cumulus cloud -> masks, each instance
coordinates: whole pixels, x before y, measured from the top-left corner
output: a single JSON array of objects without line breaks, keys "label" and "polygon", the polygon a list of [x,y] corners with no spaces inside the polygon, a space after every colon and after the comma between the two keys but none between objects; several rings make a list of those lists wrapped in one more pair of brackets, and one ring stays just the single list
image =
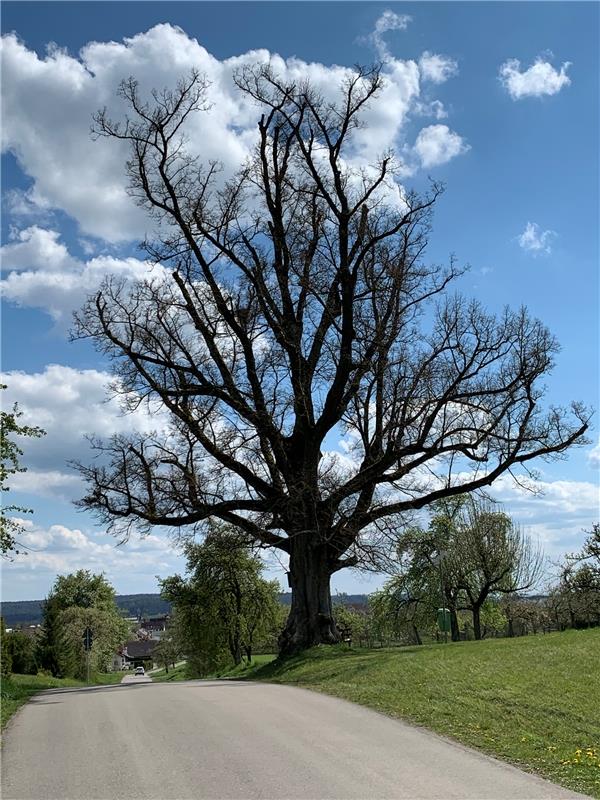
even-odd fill
[{"label": "cumulus cloud", "polygon": [[374,29],[368,38],[374,46],[381,60],[386,60],[391,57],[384,37],[387,32],[395,30],[405,30],[412,19],[410,15],[398,14],[388,9],[383,12],[376,20]]},{"label": "cumulus cloud", "polygon": [[529,533],[539,539],[547,556],[555,560],[567,552],[572,552],[579,547],[583,539],[582,531],[591,527],[591,523],[596,519],[600,502],[600,488],[592,482],[564,480],[538,480],[533,485],[536,491],[533,493],[517,483],[509,476],[502,476],[493,483],[488,492],[495,498],[502,502],[507,513]]},{"label": "cumulus cloud", "polygon": [[71,257],[65,245],[59,241],[60,235],[58,231],[44,229],[34,225],[14,233],[12,242],[2,247],[0,252],[3,271],[30,269],[41,269],[53,272],[71,270],[77,266],[77,260]]},{"label": "cumulus cloud", "polygon": [[127,543],[117,547],[114,538],[102,532],[86,531],[59,524],[42,527],[29,520],[20,520],[24,531],[18,537],[25,550],[25,554],[15,556],[10,569],[12,577],[17,577],[19,581],[28,574],[35,573],[37,582],[42,583],[45,576],[48,587],[53,582],[57,574],[66,574],[81,569],[87,569],[95,573],[104,572],[111,583],[125,584],[124,588],[129,588],[128,581],[133,574],[136,579],[145,578],[146,582],[160,572],[165,576],[181,568],[181,561],[174,546],[167,538],[152,534],[143,538],[134,535]]},{"label": "cumulus cloud", "polygon": [[564,87],[570,85],[571,81],[567,74],[571,62],[564,62],[558,71],[552,65],[542,57],[538,57],[534,63],[525,70],[521,72],[521,62],[517,59],[509,59],[501,65],[499,72],[499,79],[513,100],[517,100],[527,97],[538,97],[557,94]]},{"label": "cumulus cloud", "polygon": [[524,231],[519,235],[518,240],[519,245],[522,249],[535,255],[548,255],[552,252],[551,243],[557,233],[551,230],[542,231],[539,225],[531,222],[527,222]]},{"label": "cumulus cloud", "polygon": [[108,274],[128,280],[133,280],[150,277],[162,277],[165,273],[163,268],[135,258],[118,258],[108,255],[101,255],[82,261],[72,256],[61,241],[59,232],[41,228],[35,225],[15,233],[12,241],[0,249],[3,267],[9,274],[1,283],[4,298],[19,305],[40,308],[48,312],[55,321],[69,325],[73,311],[81,307],[87,296],[95,291]]},{"label": "cumulus cloud", "polygon": [[443,123],[426,127],[419,132],[414,146],[414,150],[424,168],[433,167],[447,162],[456,156],[468,151],[470,147],[459,134],[452,131]]},{"label": "cumulus cloud", "polygon": [[458,65],[455,60],[447,56],[424,51],[419,60],[419,67],[422,79],[437,84],[443,83],[458,74]]},{"label": "cumulus cloud", "polygon": [[78,476],[67,468],[67,460],[85,460],[91,453],[86,436],[93,434],[106,439],[114,434],[135,431],[147,432],[161,428],[164,424],[164,417],[152,415],[142,406],[136,412],[123,415],[117,398],[107,399],[106,388],[113,377],[108,373],[96,370],[78,370],[67,366],[49,365],[41,373],[28,373],[17,371],[3,372],[0,381],[8,386],[2,397],[7,408],[17,400],[25,422],[43,427],[47,435],[38,439],[24,439],[21,444],[24,451],[22,462],[28,471],[12,477],[10,488],[26,493],[44,496],[52,495],[72,499],[80,495],[81,486]]},{"label": "cumulus cloud", "polygon": [[414,108],[414,113],[421,116],[426,116],[433,117],[438,120],[447,118],[448,114],[442,102],[438,100],[434,100],[429,102],[423,101],[416,101]]},{"label": "cumulus cloud", "polygon": [[598,442],[589,452],[587,458],[590,466],[595,469],[600,469],[600,438]]},{"label": "cumulus cloud", "polygon": [[[339,85],[351,70],[347,67],[306,62],[294,57],[286,60],[264,49],[249,51],[221,61],[213,56],[196,40],[177,27],[164,23],[120,42],[90,42],[76,56],[52,47],[42,59],[12,33],[2,38],[2,65],[4,78],[2,148],[14,153],[23,171],[32,179],[32,188],[18,199],[22,211],[33,207],[62,210],[78,221],[82,235],[97,237],[113,243],[143,239],[149,224],[145,211],[136,206],[127,193],[124,169],[128,149],[125,143],[103,139],[93,141],[89,133],[93,113],[106,105],[117,118],[126,110],[114,92],[122,79],[132,75],[140,80],[140,91],[145,97],[153,87],[173,86],[176,80],[194,68],[207,77],[209,110],[190,117],[186,129],[190,150],[204,162],[215,160],[223,164],[223,180],[249,156],[256,141],[258,108],[235,88],[232,72],[249,64],[268,63],[289,82],[309,78],[326,99],[335,99]],[[356,132],[354,157],[363,165],[372,163],[373,156],[399,144],[403,125],[420,98],[420,73],[417,61],[392,59],[384,66],[385,81],[379,101],[366,110],[366,129]],[[376,22],[373,41],[380,42],[387,31],[404,29],[409,19],[388,10]]]}]

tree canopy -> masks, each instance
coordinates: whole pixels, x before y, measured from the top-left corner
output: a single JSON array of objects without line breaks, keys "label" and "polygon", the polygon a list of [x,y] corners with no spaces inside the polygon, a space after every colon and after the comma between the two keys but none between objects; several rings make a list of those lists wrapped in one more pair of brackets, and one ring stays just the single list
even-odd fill
[{"label": "tree canopy", "polygon": [[398,550],[401,562],[400,575],[389,582],[387,592],[392,596],[394,608],[429,613],[432,620],[436,607],[443,603],[450,611],[453,638],[458,639],[457,611],[464,610],[472,612],[475,639],[482,637],[481,612],[488,597],[495,594],[514,594],[532,588],[540,578],[543,562],[542,552],[499,506],[477,497],[464,495],[434,504],[428,530],[410,529],[399,538]]},{"label": "tree canopy", "polygon": [[[330,578],[335,571],[362,563],[375,564],[401,525],[400,515],[444,498],[487,486],[500,476],[539,457],[557,457],[584,438],[590,412],[577,403],[569,410],[543,406],[543,377],[551,370],[558,345],[545,326],[522,308],[491,315],[478,303],[447,291],[463,271],[452,258],[446,266],[424,260],[433,209],[442,189],[434,183],[425,197],[406,190],[399,181],[401,161],[391,153],[366,152],[357,139],[366,107],[377,102],[383,78],[378,68],[347,70],[336,101],[319,94],[308,81],[286,85],[269,66],[259,65],[236,73],[237,88],[257,105],[257,142],[252,155],[235,176],[222,176],[218,164],[200,162],[186,148],[186,125],[190,115],[205,112],[205,80],[197,72],[146,100],[133,77],[122,84],[119,92],[130,113],[125,119],[113,120],[106,109],[95,117],[95,135],[127,142],[130,192],[157,222],[145,245],[150,258],[165,269],[157,277],[132,285],[110,278],[77,317],[75,336],[90,338],[114,364],[116,389],[131,408],[144,401],[165,413],[167,429],[95,442],[100,456],[93,465],[79,465],[89,487],[81,503],[119,531],[160,525],[180,531],[201,528],[210,517],[238,526],[260,545],[279,549],[288,560],[293,605],[280,644],[283,653],[339,639],[331,609]],[[344,439],[345,453],[330,449],[334,437]]]},{"label": "tree canopy", "polygon": [[[27,470],[19,463],[23,452],[14,437],[29,437],[38,438],[45,435],[45,431],[41,427],[20,424],[19,419],[22,414],[15,402],[11,411],[0,411],[0,492],[9,492],[8,481],[11,475]],[[17,535],[23,530],[22,525],[15,519],[6,515],[15,512],[23,514],[33,513],[31,509],[20,506],[2,504],[0,511],[0,553],[7,556],[11,553],[19,554]],[[0,384],[0,390],[5,389],[6,385]]]},{"label": "tree canopy", "polygon": [[87,570],[79,570],[75,573],[58,576],[52,589],[44,604],[43,612],[42,633],[39,648],[39,661],[41,666],[51,671],[53,675],[60,677],[68,676],[85,677],[87,659],[83,646],[83,634],[86,628],[92,629],[93,643],[89,656],[92,669],[102,671],[110,669],[113,656],[117,649],[127,638],[128,626],[116,605],[114,589],[102,574],[93,574]]},{"label": "tree canopy", "polygon": [[229,659],[238,665],[244,656],[250,661],[254,647],[268,639],[274,639],[277,616],[279,586],[277,581],[267,581],[262,577],[263,565],[259,557],[251,552],[246,541],[231,526],[213,526],[202,544],[188,543],[184,550],[187,561],[188,579],[174,576],[161,581],[162,595],[174,605],[181,648],[193,663],[199,675],[211,671]]}]

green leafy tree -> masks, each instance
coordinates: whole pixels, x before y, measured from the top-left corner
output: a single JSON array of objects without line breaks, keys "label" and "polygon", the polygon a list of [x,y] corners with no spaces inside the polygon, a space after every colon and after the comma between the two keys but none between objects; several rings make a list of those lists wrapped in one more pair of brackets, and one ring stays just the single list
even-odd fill
[{"label": "green leafy tree", "polygon": [[12,665],[12,672],[19,674],[37,674],[36,644],[33,638],[19,630],[15,630],[7,634],[4,643],[9,653]]},{"label": "green leafy tree", "polygon": [[4,618],[0,616],[0,671],[3,678],[7,678],[10,676],[12,669],[12,660],[10,651],[6,644],[7,635]]},{"label": "green leafy tree", "polygon": [[164,668],[167,673],[169,672],[169,667],[174,665],[182,654],[182,648],[178,636],[171,626],[162,634],[161,638],[153,652],[153,659]]},{"label": "green leafy tree", "polygon": [[381,589],[369,595],[369,605],[373,618],[374,630],[381,641],[392,640],[407,640],[421,645],[423,632],[432,633],[435,625],[436,611],[440,601],[439,587],[435,585],[435,574],[421,573],[417,580],[415,569],[411,572],[394,576],[387,581]]},{"label": "green leafy tree", "polygon": [[568,559],[562,568],[558,584],[552,592],[555,617],[559,627],[581,628],[600,624],[600,571],[596,570],[593,565],[586,561],[578,564]]},{"label": "green leafy tree", "polygon": [[531,588],[539,580],[543,563],[542,553],[512,520],[495,505],[472,496],[463,495],[450,501],[441,501],[433,505],[433,516],[427,531],[415,529],[409,531],[400,538],[399,548],[403,577],[416,592],[420,591],[431,598],[439,597],[450,611],[453,641],[459,638],[458,612],[462,610],[471,612],[474,639],[481,639],[483,634],[481,615],[486,600],[494,594],[511,594]]},{"label": "green leafy tree", "polygon": [[[20,424],[18,420],[22,415],[16,402],[10,412],[0,411],[0,492],[9,492],[8,481],[11,475],[20,472],[25,472],[26,468],[21,465],[20,460],[23,452],[13,437],[29,437],[38,438],[45,435],[45,431],[40,427]],[[26,514],[33,513],[32,509],[20,506],[2,504],[0,511],[0,552],[6,556],[19,553],[18,535],[22,532],[23,528],[19,521],[7,515],[13,513]],[[0,389],[5,389],[6,385],[0,384]]]},{"label": "green leafy tree", "polygon": [[333,608],[336,625],[340,631],[347,631],[352,643],[357,644],[361,644],[365,642],[368,634],[369,618],[367,610],[360,611],[355,608],[345,605],[341,599],[336,599]]},{"label": "green leafy tree", "polygon": [[37,660],[40,667],[48,671],[55,677],[61,678],[74,675],[77,669],[77,662],[76,653],[73,648],[71,642],[67,639],[61,617],[62,608],[55,595],[51,592],[44,602],[42,609],[42,629],[38,644]]},{"label": "green leafy tree", "polygon": [[279,585],[276,581],[266,581],[261,577],[263,566],[259,558],[251,552],[246,539],[236,529],[229,526],[213,524],[210,532],[201,544],[189,543],[184,547],[189,578],[174,576],[161,581],[163,597],[173,603],[179,616],[179,623],[186,631],[188,658],[195,659],[199,671],[206,672],[218,667],[230,657],[236,665],[241,663],[243,654],[250,662],[254,646],[271,635],[277,619]]},{"label": "green leafy tree", "polygon": [[[92,573],[86,570],[80,570],[75,573],[58,577],[44,608],[44,629],[41,660],[53,674],[85,676],[88,657],[93,671],[105,671],[109,669],[115,649],[126,640],[129,629],[116,604],[114,590],[103,575]],[[89,656],[85,652],[83,645],[83,633],[88,626],[93,632],[93,644]]]}]

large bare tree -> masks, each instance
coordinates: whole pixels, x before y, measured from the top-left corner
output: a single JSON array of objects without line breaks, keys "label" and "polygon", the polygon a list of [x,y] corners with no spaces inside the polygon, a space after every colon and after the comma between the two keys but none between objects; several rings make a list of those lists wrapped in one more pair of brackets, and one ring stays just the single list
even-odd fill
[{"label": "large bare tree", "polygon": [[[197,73],[145,102],[132,78],[119,89],[130,110],[128,118],[114,122],[105,110],[96,116],[96,134],[128,141],[132,152],[127,166],[132,195],[159,220],[159,234],[145,244],[150,257],[171,269],[172,277],[129,286],[109,279],[78,316],[76,335],[91,338],[114,360],[117,387],[132,405],[146,399],[166,412],[170,421],[167,432],[97,442],[99,460],[81,468],[90,488],[81,504],[114,525],[195,529],[211,516],[240,527],[257,543],[287,553],[293,605],[279,644],[283,653],[339,639],[331,610],[330,577],[335,571],[361,563],[398,525],[398,516],[440,498],[490,485],[498,476],[537,457],[557,456],[583,438],[589,419],[585,408],[540,410],[541,378],[550,370],[557,345],[544,326],[521,309],[492,317],[477,304],[444,292],[460,271],[452,261],[446,269],[424,262],[431,210],[440,189],[433,184],[430,195],[404,194],[397,182],[393,154],[372,157],[367,167],[357,168],[353,137],[368,105],[375,102],[383,79],[378,69],[350,71],[335,103],[326,100],[308,84],[287,85],[265,65],[239,72],[236,86],[260,107],[255,154],[233,179],[224,181],[216,164],[202,164],[189,155],[183,134],[188,116],[205,108],[205,83]],[[331,452],[341,436],[349,445],[344,455]]]}]

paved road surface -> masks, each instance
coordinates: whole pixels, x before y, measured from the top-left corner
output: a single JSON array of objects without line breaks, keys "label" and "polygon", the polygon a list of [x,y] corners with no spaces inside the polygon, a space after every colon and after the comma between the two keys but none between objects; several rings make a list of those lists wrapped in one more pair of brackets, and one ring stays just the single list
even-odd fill
[{"label": "paved road surface", "polygon": [[121,681],[122,684],[131,684],[148,683],[152,682],[152,679],[148,672],[144,675],[132,675],[134,674],[124,676]]},{"label": "paved road surface", "polygon": [[176,683],[129,682],[114,686],[51,690],[33,698],[7,728],[3,750],[3,800],[26,798],[30,800],[248,800],[316,799],[365,800],[379,798],[424,798],[531,799],[572,798],[578,796],[426,732],[346,702],[297,688],[259,683],[197,681]]}]

